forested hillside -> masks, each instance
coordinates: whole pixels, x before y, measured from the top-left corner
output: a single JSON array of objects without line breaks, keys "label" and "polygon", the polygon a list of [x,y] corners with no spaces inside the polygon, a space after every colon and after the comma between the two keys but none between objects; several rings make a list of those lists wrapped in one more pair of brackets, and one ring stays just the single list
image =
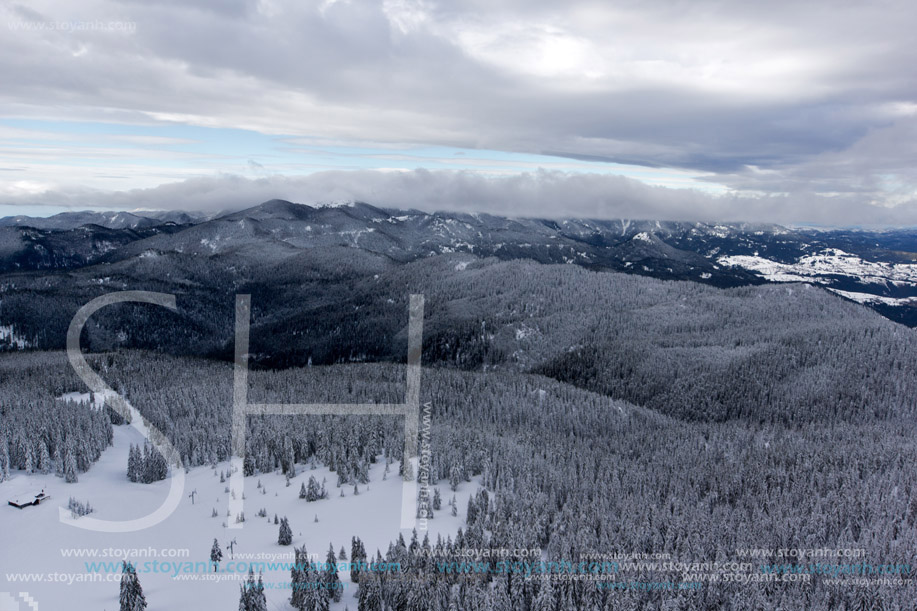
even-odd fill
[{"label": "forested hillside", "polygon": [[[467,508],[467,525],[451,544],[473,548],[542,548],[548,558],[577,561],[592,553],[651,551],[687,561],[736,560],[736,548],[781,548],[801,544],[866,549],[867,557],[883,563],[908,563],[917,540],[917,481],[911,466],[917,457],[912,419],[849,425],[833,418],[789,427],[779,423],[756,424],[742,421],[688,423],[539,376],[509,372],[463,372],[436,367],[423,372],[421,400],[432,404],[431,482],[446,492],[452,480],[482,475],[488,492]],[[876,590],[830,586],[817,579],[809,585],[718,583],[693,592],[608,592],[589,582],[542,581],[483,574],[471,579],[437,570],[435,562],[456,558],[444,540],[436,560],[417,547],[394,543],[385,556],[403,563],[405,574],[380,580],[372,574],[361,581],[359,609],[379,609],[381,599],[395,609],[525,609],[758,608],[855,609],[862,604],[884,604],[886,608],[907,608],[911,596],[906,588]],[[230,364],[128,351],[93,361],[108,381],[172,438],[188,465],[211,463],[228,457],[232,375]],[[340,480],[327,486],[364,482],[366,461],[399,461],[402,444],[400,422],[394,417],[327,417],[250,417],[251,473],[268,472],[315,460],[332,466]],[[252,372],[252,400],[281,401],[394,401],[404,392],[402,366],[356,364]],[[55,392],[79,389],[62,354],[43,356],[41,369],[25,369],[37,388]],[[629,578],[670,579],[673,575],[647,569]],[[5,371],[23,362],[18,354],[1,359]],[[3,429],[8,431],[15,413],[3,412]]]},{"label": "forested hillside", "polygon": [[[165,349],[173,352],[231,358],[234,293],[252,293],[253,315],[251,339],[254,364],[276,367],[374,360],[403,360],[406,343],[406,304],[409,293],[425,294],[424,364],[467,369],[503,369],[539,373],[680,418],[702,420],[800,421],[834,419],[862,422],[915,414],[917,396],[917,333],[819,288],[798,284],[720,289],[709,286],[520,261],[479,260],[467,255],[443,255],[392,267],[368,255],[336,258],[300,256],[262,271],[256,281],[240,282],[232,270],[224,270],[225,289],[206,293],[194,289],[194,269],[172,268],[169,281],[135,280],[116,286],[178,293],[179,313],[146,305],[113,305],[94,316],[84,334],[84,346],[97,350],[130,347]],[[24,334],[54,334],[62,344],[71,315],[82,302],[115,287],[111,281],[102,287],[81,282],[64,296],[55,290],[19,287],[3,298],[3,313],[15,317]]]}]

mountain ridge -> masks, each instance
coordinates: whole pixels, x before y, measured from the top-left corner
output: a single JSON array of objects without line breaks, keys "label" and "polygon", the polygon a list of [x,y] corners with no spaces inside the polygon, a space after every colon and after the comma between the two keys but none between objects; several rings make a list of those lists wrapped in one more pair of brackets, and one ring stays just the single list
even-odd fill
[{"label": "mountain ridge", "polygon": [[[71,269],[100,264],[113,265],[144,257],[186,258],[190,256],[225,259],[226,264],[268,269],[311,249],[356,249],[369,257],[401,264],[431,256],[460,252],[504,260],[525,259],[547,264],[571,264],[597,271],[615,271],[670,280],[688,280],[723,288],[786,281],[812,282],[827,287],[843,298],[863,303],[896,321],[917,326],[917,232],[814,231],[763,223],[711,223],[674,221],[518,218],[463,212],[427,212],[378,207],[365,202],[310,206],[278,198],[254,206],[205,218],[182,213],[145,214],[141,226],[114,228],[92,223],[69,228],[47,229],[26,226],[24,216],[11,225],[0,218],[0,271]],[[105,213],[104,218],[71,213],[50,217],[59,227],[88,220],[125,224],[133,218],[130,213]]]}]

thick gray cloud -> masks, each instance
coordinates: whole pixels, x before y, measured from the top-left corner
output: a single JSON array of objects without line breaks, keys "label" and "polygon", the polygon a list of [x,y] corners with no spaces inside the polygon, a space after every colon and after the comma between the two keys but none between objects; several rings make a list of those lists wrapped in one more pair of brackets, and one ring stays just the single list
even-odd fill
[{"label": "thick gray cloud", "polygon": [[[917,17],[911,0],[860,2],[784,0],[762,3],[714,0],[639,2],[511,0],[506,2],[401,0],[237,0],[221,2],[83,0],[72,3],[38,0],[25,5],[5,3],[7,20],[130,20],[136,27],[130,32],[12,30],[0,39],[0,107],[5,114],[145,122],[171,120],[194,124],[249,128],[269,133],[474,147],[523,152],[540,152],[710,173],[706,179],[749,195],[763,195],[761,210],[781,201],[809,207],[815,217],[832,205],[841,215],[913,201],[917,192],[917,167],[912,137],[917,131],[917,46],[912,43]],[[678,193],[684,200],[682,216],[704,212],[702,195]]]},{"label": "thick gray cloud", "polygon": [[504,176],[488,177],[472,171],[430,171],[421,169],[407,172],[352,171],[329,171],[299,177],[271,176],[255,179],[232,175],[191,179],[147,189],[108,193],[90,191],[23,195],[14,200],[17,205],[34,207],[47,206],[87,209],[202,210],[212,212],[239,210],[276,197],[312,205],[359,201],[400,209],[477,211],[514,217],[568,217],[719,221],[757,221],[790,224],[811,223],[825,225],[917,225],[917,200],[890,207],[865,204],[855,197],[825,197],[812,193],[758,197],[734,195],[715,196],[695,190],[650,186],[638,180],[612,175],[543,171]]}]

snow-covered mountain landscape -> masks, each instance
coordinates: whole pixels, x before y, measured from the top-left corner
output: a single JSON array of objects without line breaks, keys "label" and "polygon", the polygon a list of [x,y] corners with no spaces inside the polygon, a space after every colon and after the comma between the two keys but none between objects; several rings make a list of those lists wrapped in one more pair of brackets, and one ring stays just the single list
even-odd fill
[{"label": "snow-covered mountain landscape", "polygon": [[[871,591],[819,576],[800,589],[797,573],[763,561],[767,550],[829,546],[905,567],[917,530],[910,490],[917,373],[915,331],[874,311],[876,304],[906,312],[915,276],[904,234],[808,234],[774,226],[582,220],[550,221],[379,209],[365,204],[323,207],[271,202],[198,222],[112,230],[117,239],[95,240],[96,225],[50,230],[20,227],[20,248],[77,241],[88,257],[14,257],[0,281],[4,352],[0,356],[0,494],[21,506],[44,493],[40,504],[3,508],[5,554],[0,569],[13,588],[2,603],[11,609],[63,607],[76,595],[89,608],[118,608],[123,583],[130,600],[138,582],[150,609],[251,606],[281,609],[509,609],[638,608],[660,602],[647,584],[669,584],[671,604],[711,608],[725,598],[765,607],[776,593],[759,585],[767,572],[778,571],[780,596],[824,607],[906,599],[906,589]],[[268,403],[329,405],[398,405],[406,395],[409,296],[423,295],[418,453],[406,463],[404,416],[248,415],[242,459],[233,447],[238,295],[251,295],[248,395]],[[91,392],[65,341],[78,309],[97,298],[127,290],[176,295],[175,311],[148,304],[113,304],[91,316],[77,340],[110,390]],[[368,561],[396,568],[350,576],[351,562],[365,551]],[[883,512],[862,513],[861,498],[887,498]],[[258,560],[250,575],[227,559]],[[791,512],[819,519],[773,522]],[[317,564],[303,569],[303,547]],[[118,396],[130,403],[129,426]],[[222,560],[208,565],[214,547]]]},{"label": "snow-covered mountain landscape", "polygon": [[917,611],[917,123],[917,11],[911,2],[508,0],[33,0],[0,2],[0,532],[0,611]]},{"label": "snow-covered mountain landscape", "polygon": [[[755,285],[767,282],[810,282],[833,290],[839,295],[871,306],[890,319],[917,325],[917,230],[857,231],[789,229],[774,225],[681,223],[642,221],[511,219],[482,214],[429,213],[383,209],[362,203],[313,207],[274,199],[248,209],[193,223],[187,213],[169,216],[189,221],[181,224],[172,221],[136,228],[110,229],[94,224],[59,225],[55,230],[28,228],[28,219],[0,220],[8,243],[0,268],[11,271],[78,270],[85,282],[111,283],[112,275],[148,274],[158,266],[185,268],[197,257],[209,258],[238,281],[241,268],[272,268],[295,264],[296,257],[310,260],[336,249],[346,249],[345,258],[357,258],[378,269],[441,254],[464,253],[477,257],[576,265],[591,270],[631,273],[664,279],[687,280],[720,287]],[[59,222],[82,223],[85,217],[70,215]],[[196,282],[228,282],[223,276]]]}]

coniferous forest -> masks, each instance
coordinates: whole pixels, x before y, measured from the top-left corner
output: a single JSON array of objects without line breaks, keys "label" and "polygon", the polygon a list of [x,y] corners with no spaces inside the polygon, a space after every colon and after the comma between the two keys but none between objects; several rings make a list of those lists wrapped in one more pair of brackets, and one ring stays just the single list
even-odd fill
[{"label": "coniferous forest", "polygon": [[[448,254],[381,270],[347,267],[298,308],[302,288],[253,283],[251,402],[397,403],[403,400],[407,295],[425,294],[421,400],[430,410],[428,479],[437,490],[436,508],[462,516],[462,529],[434,538],[393,530],[388,549],[361,550],[356,539],[350,554],[401,564],[398,574],[363,573],[351,582],[359,588],[342,600],[360,610],[766,609],[911,609],[914,591],[906,586],[840,587],[827,576],[813,573],[807,581],[710,579],[711,568],[694,570],[699,587],[684,589],[609,589],[587,580],[535,578],[499,571],[494,557],[467,575],[442,563],[464,560],[463,549],[541,550],[541,560],[574,562],[647,554],[690,563],[752,563],[740,572],[758,577],[760,561],[741,550],[801,548],[861,549],[875,565],[910,564],[917,541],[917,398],[917,336],[912,330],[810,285],[721,288],[533,262],[461,258]],[[163,335],[147,306],[114,307],[83,333],[89,364],[173,443],[186,469],[215,467],[231,458],[232,346],[218,334],[202,351],[185,342],[201,331],[199,311],[185,301]],[[114,411],[60,399],[69,393],[87,392],[60,350],[23,350],[0,354],[0,464],[4,478],[17,471],[51,473],[75,480],[100,457],[122,420]],[[245,476],[282,472],[289,478],[317,463],[330,469],[337,481],[306,480],[287,492],[311,503],[374,484],[368,472],[379,463],[391,466],[391,477],[403,477],[403,424],[399,416],[248,416]],[[151,447],[131,446],[124,481],[155,482],[169,475],[165,460]],[[692,572],[632,564],[625,579],[645,583],[690,582]],[[295,609],[324,609],[335,603],[330,593],[294,593],[289,602]],[[242,588],[242,609],[262,608],[264,585],[253,574]],[[483,486],[463,507],[451,507],[451,490],[474,479]],[[291,571],[291,584],[334,580],[330,574]],[[297,522],[282,516],[279,539],[289,546]],[[211,315],[232,328],[222,306]]]}]

